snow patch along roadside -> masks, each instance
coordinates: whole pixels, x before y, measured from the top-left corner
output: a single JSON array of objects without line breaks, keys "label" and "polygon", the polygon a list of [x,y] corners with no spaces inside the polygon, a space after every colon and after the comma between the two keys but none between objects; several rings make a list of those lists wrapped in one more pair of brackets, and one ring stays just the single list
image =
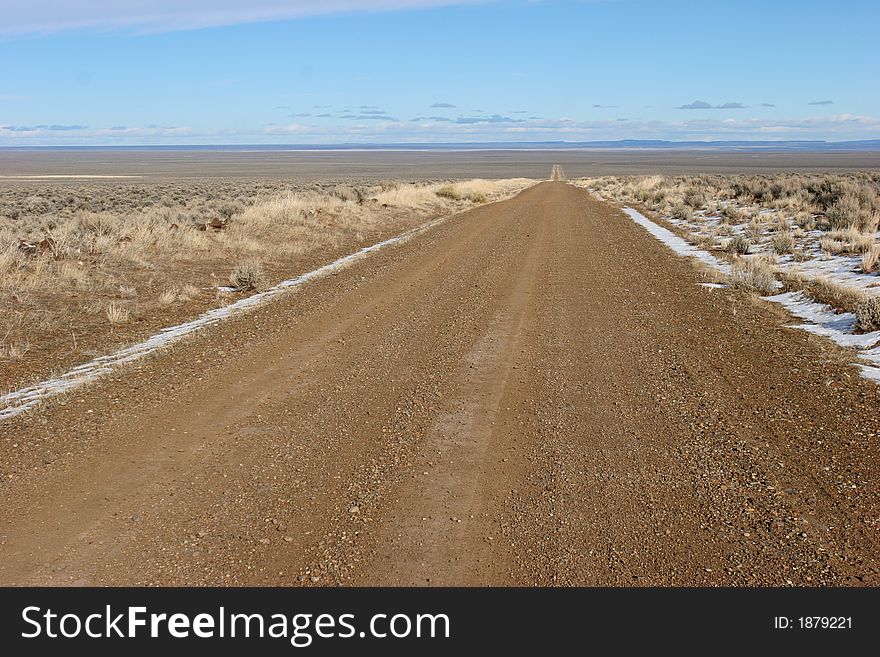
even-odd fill
[{"label": "snow patch along roadside", "polygon": [[[799,324],[789,326],[827,337],[840,346],[859,348],[858,356],[861,362],[853,363],[860,369],[863,376],[880,384],[880,331],[863,334],[855,334],[856,318],[852,313],[837,313],[830,306],[814,301],[801,292],[789,292],[781,294],[766,296],[761,298],[782,305],[794,316],[806,322]],[[729,274],[731,269],[729,264],[721,261],[706,251],[702,250],[647,218],[635,209],[626,207],[622,209],[630,218],[679,255],[691,257],[725,274]]]},{"label": "snow patch along roadside", "polygon": [[731,265],[716,258],[711,254],[698,248],[672,232],[648,219],[636,210],[626,207],[622,211],[656,238],[680,255],[692,257],[725,274],[731,274]]},{"label": "snow patch along roadside", "polygon": [[63,393],[93,381],[122,365],[139,359],[158,350],[169,346],[186,336],[229,317],[249,311],[288,291],[342,269],[372,253],[390,245],[404,243],[449,218],[443,217],[429,222],[404,233],[364,248],[340,258],[317,269],[284,281],[265,291],[245,298],[225,306],[207,311],[192,321],[163,329],[143,342],[122,349],[114,353],[102,356],[80,365],[57,377],[0,396],[0,421],[10,418],[33,408],[47,398]]},{"label": "snow patch along roadside", "polygon": [[808,322],[795,327],[829,338],[837,344],[844,347],[854,347],[865,349],[872,346],[880,340],[880,331],[862,334],[854,333],[858,318],[852,313],[836,313],[832,307],[812,300],[802,292],[789,292],[781,294],[761,297],[762,299],[783,305],[791,314]]}]

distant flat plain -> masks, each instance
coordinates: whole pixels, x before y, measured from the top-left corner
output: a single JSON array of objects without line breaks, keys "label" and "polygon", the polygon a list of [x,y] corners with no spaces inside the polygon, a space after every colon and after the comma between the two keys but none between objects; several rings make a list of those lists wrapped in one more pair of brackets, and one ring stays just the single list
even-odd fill
[{"label": "distant flat plain", "polygon": [[568,177],[611,175],[726,173],[731,174],[787,171],[808,172],[839,172],[857,170],[880,169],[880,152],[771,152],[656,150],[518,150],[444,151],[265,151],[203,151],[189,150],[136,151],[0,151],[0,184],[20,182],[27,176],[48,176],[37,180],[44,183],[78,176],[129,176],[138,176],[137,182],[206,178],[295,179],[303,181],[350,180],[374,181],[380,179],[412,180],[527,177],[541,179],[549,176],[553,164],[560,164]]}]

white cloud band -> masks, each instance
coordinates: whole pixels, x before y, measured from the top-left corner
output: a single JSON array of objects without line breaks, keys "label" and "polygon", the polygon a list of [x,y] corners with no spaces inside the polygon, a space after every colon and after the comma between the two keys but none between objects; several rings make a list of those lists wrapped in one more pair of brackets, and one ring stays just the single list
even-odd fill
[{"label": "white cloud band", "polygon": [[4,35],[38,34],[69,30],[133,30],[143,32],[164,32],[257,22],[289,19],[338,13],[408,10],[463,4],[478,4],[490,0],[123,0],[3,0],[0,33]]},{"label": "white cloud band", "polygon": [[377,120],[353,121],[335,125],[314,125],[306,123],[267,126],[258,130],[201,130],[185,127],[130,127],[90,128],[66,125],[22,126],[0,124],[0,146],[26,145],[175,143],[182,144],[277,143],[330,143],[355,142],[363,143],[497,141],[535,141],[552,140],[579,141],[633,139],[698,140],[851,140],[874,139],[880,131],[880,119],[867,116],[840,114],[798,119],[706,119],[679,121],[634,121],[622,120],[580,121],[569,119],[554,119],[497,121],[493,115],[480,122],[462,123],[428,118],[418,121]]}]

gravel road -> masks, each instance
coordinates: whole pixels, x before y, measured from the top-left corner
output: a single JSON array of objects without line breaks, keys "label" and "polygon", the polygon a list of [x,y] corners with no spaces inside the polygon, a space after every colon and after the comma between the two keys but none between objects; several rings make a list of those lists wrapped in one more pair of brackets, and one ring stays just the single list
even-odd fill
[{"label": "gravel road", "polygon": [[880,547],[880,387],[860,378],[847,353],[819,337],[784,327],[791,319],[771,304],[700,286],[700,273],[616,209],[563,182],[546,182],[513,198],[458,215],[405,244],[390,247],[346,269],[37,409],[0,424],[0,584],[318,585],[879,585]]}]

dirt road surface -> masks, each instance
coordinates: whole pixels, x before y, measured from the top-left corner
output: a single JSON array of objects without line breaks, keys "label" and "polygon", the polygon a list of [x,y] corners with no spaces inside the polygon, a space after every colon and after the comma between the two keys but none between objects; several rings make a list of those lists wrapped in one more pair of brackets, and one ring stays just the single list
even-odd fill
[{"label": "dirt road surface", "polygon": [[699,273],[615,209],[562,182],[546,182],[513,198],[459,215],[406,244],[389,248],[339,273],[198,336],[0,426],[0,584],[558,585],[877,585],[880,520],[879,387],[860,378],[847,353],[816,336],[784,327],[791,319],[770,304],[699,286]]}]

